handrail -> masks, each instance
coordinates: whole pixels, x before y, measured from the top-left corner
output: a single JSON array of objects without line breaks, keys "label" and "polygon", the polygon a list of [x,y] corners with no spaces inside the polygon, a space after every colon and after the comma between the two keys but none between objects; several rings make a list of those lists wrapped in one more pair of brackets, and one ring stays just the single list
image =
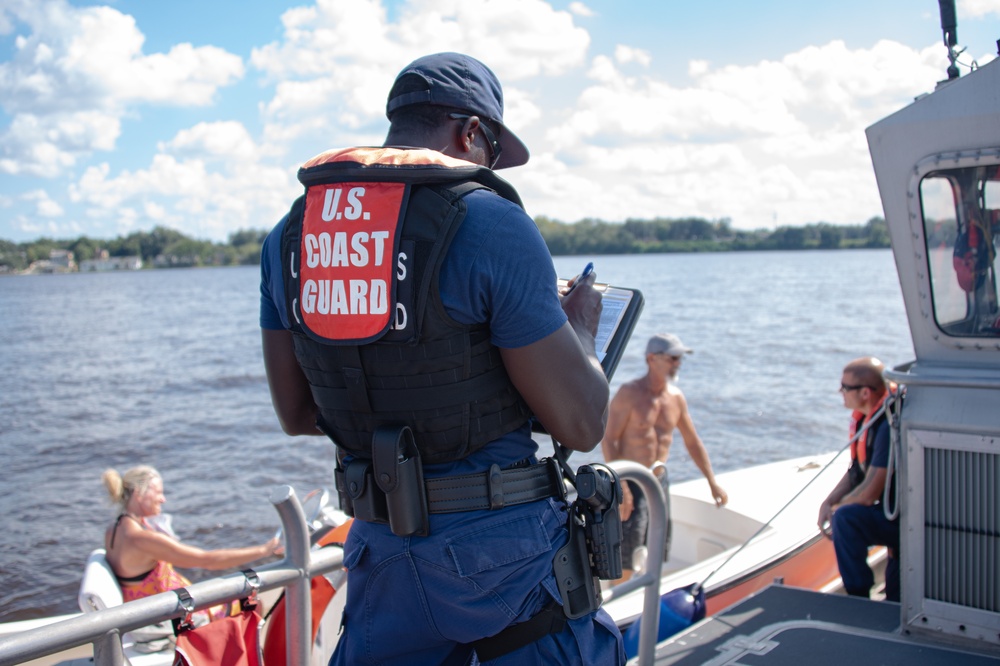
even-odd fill
[{"label": "handrail", "polygon": [[[186,613],[175,592],[169,591],[148,597],[0,638],[0,666],[10,666],[90,643],[94,645],[94,662],[96,666],[118,666],[124,663],[120,637],[123,633],[170,619],[182,617]],[[290,486],[281,486],[271,493],[270,500],[280,515],[286,539],[285,559],[254,569],[260,580],[260,591],[286,587],[288,618],[286,622],[286,652],[290,666],[308,666],[311,640],[310,578],[343,567],[343,552],[339,549],[310,550],[307,527],[301,505]],[[251,588],[242,572],[198,582],[187,587],[197,610],[250,595]],[[305,619],[301,622],[303,601],[305,606]]]},{"label": "handrail", "polygon": [[946,376],[934,373],[934,366],[926,367],[918,366],[915,361],[890,369],[883,370],[883,376],[889,380],[910,386],[935,386],[945,388],[966,388],[996,390],[1000,390],[1000,375],[995,374],[989,375],[980,374],[976,377],[975,370],[968,372],[966,368],[959,369],[955,366],[946,367],[950,374]]},{"label": "handrail", "polygon": [[605,601],[621,596],[645,586],[644,601],[638,646],[638,665],[643,666],[653,666],[659,624],[660,602],[660,584],[667,523],[666,500],[662,486],[650,470],[638,463],[630,461],[619,460],[608,463],[619,475],[623,481],[631,481],[637,484],[648,499],[649,521],[646,564],[641,574],[633,577],[606,592]]},{"label": "handrail", "polygon": [[308,529],[303,509],[292,488],[286,485],[278,488],[271,494],[270,499],[278,511],[285,534],[285,560],[297,569],[300,575],[286,587],[286,610],[289,619],[286,623],[286,663],[292,665],[307,665],[309,661],[311,638],[308,628],[312,627],[310,592],[310,545]]}]

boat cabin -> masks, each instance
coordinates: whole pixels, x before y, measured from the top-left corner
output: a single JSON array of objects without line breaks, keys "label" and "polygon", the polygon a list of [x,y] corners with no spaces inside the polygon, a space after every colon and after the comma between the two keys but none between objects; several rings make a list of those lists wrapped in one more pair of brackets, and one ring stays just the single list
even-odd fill
[{"label": "boat cabin", "polygon": [[899,472],[901,476],[902,628],[905,632],[1000,649],[1000,310],[998,300],[996,240],[1000,232],[1000,62],[1000,58],[962,77],[940,82],[936,90],[866,130],[890,236],[917,359],[886,374],[906,387],[899,432]]},{"label": "boat cabin", "polygon": [[[789,664],[842,662],[845,654],[859,654],[865,663],[964,664],[1000,664],[1000,306],[997,247],[1000,230],[1000,57],[960,77],[954,62],[954,4],[942,2],[942,24],[953,65],[935,90],[868,128],[866,132],[902,292],[916,359],[884,374],[902,387],[902,399],[891,409],[892,439],[889,473],[897,476],[898,496],[882,503],[898,507],[900,525],[901,603],[826,594],[789,586],[773,585],[656,646],[655,664]],[[944,18],[950,4],[950,31]]]}]

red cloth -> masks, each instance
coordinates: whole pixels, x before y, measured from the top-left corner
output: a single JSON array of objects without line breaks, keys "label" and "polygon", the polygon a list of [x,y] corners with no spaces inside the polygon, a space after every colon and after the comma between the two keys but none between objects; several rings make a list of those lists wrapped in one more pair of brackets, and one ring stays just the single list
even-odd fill
[{"label": "red cloth", "polygon": [[177,638],[175,658],[172,666],[262,666],[260,631],[263,620],[255,610],[244,611],[239,615],[218,620],[197,628],[182,631]]}]

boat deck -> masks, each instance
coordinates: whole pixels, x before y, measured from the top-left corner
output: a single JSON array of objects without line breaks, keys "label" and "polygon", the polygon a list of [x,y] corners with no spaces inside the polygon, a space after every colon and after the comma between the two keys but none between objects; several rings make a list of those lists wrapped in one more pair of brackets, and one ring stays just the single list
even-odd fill
[{"label": "boat deck", "polygon": [[924,641],[900,634],[900,609],[898,603],[878,602],[841,595],[833,595],[779,585],[772,585],[658,645],[654,662],[659,666],[709,664],[716,666],[739,664],[743,666],[785,664],[820,666],[844,666],[846,655],[863,655],[862,663],[895,664],[914,663],[947,666],[959,663],[971,666],[1000,664],[1000,653],[981,653]]}]

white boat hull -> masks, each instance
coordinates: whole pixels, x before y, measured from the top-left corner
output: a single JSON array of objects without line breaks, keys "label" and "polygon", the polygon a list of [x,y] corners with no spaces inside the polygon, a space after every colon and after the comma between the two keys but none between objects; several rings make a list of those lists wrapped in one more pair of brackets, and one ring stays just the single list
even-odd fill
[{"label": "white boat hull", "polygon": [[[729,493],[730,503],[722,508],[714,506],[705,480],[699,479],[672,485],[670,494],[673,531],[670,561],[663,565],[660,594],[707,580],[705,585],[707,612],[713,614],[778,580],[790,585],[816,590],[832,589],[840,583],[831,542],[820,534],[816,524],[819,505],[847,469],[847,454],[826,453],[756,466],[717,475],[718,483]],[[605,607],[620,626],[630,625],[642,612],[643,591],[638,590],[606,602]],[[785,507],[800,490],[802,494]]]}]

